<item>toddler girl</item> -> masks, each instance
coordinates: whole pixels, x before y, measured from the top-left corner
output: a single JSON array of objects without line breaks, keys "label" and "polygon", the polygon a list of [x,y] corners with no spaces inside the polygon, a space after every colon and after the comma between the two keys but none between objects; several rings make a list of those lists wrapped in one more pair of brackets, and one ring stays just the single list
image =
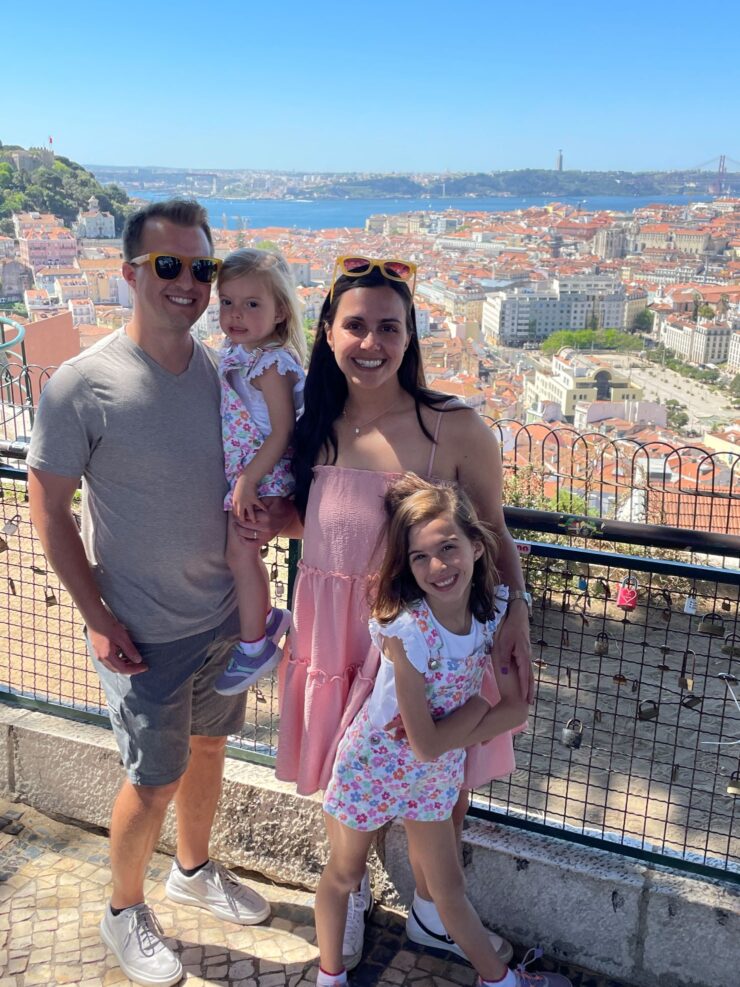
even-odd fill
[{"label": "toddler girl", "polygon": [[[343,964],[342,947],[348,897],[364,875],[368,851],[376,830],[395,817],[404,818],[407,835],[422,863],[430,891],[446,929],[476,969],[483,987],[571,987],[568,979],[556,974],[536,975],[508,969],[499,958],[482,923],[466,897],[451,814],[464,780],[465,746],[485,741],[524,722],[528,710],[514,684],[508,660],[493,659],[501,699],[493,708],[479,693],[484,671],[491,658],[494,634],[507,606],[508,587],[496,584],[496,539],[477,518],[468,498],[455,486],[432,483],[408,473],[386,492],[387,550],[379,575],[370,624],[371,635],[383,655],[371,696],[355,718],[340,743],[324,803],[331,855],[316,894],[316,923],[320,955],[317,987],[338,987],[347,983],[346,968],[359,962],[359,955]],[[387,730],[400,712],[402,729],[394,735]]]},{"label": "toddler girl", "polygon": [[[291,496],[294,488],[289,447],[297,416],[302,412],[303,398],[305,343],[299,306],[290,270],[282,255],[246,247],[229,254],[220,269],[217,283],[220,301],[220,324],[229,341],[220,353],[219,372],[222,387],[221,410],[226,476],[231,488],[223,507],[240,520],[254,520],[256,510],[264,508],[262,498]],[[228,525],[227,560],[235,580],[240,619],[241,640],[232,647],[227,667],[216,682],[216,691],[229,696],[243,691],[278,665],[282,653],[277,644],[290,626],[290,611],[270,607],[268,575],[260,553],[260,541],[248,542],[232,524]]]}]

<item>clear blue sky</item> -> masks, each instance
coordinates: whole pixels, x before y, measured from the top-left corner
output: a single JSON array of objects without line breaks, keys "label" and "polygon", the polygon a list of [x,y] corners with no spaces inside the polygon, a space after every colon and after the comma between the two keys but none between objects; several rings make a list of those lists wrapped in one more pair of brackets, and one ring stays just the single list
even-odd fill
[{"label": "clear blue sky", "polygon": [[558,148],[564,149],[565,168],[642,170],[692,167],[723,153],[740,160],[740,3],[693,4],[680,0],[624,0],[620,3],[471,0],[398,0],[384,3],[277,0],[99,0],[11,2],[0,12],[4,57],[0,140],[25,146],[42,144],[53,134],[56,152],[88,164],[152,164],[200,168],[235,167],[319,171],[466,171],[553,167]]}]

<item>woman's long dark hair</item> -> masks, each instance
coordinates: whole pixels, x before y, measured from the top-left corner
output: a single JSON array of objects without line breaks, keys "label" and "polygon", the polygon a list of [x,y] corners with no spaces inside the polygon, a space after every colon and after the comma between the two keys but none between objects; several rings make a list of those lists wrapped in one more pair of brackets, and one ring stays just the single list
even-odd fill
[{"label": "woman's long dark hair", "polygon": [[389,287],[399,295],[404,305],[409,342],[398,371],[399,385],[414,398],[417,418],[422,432],[431,441],[435,441],[422,421],[420,406],[437,407],[448,400],[448,396],[430,391],[426,388],[416,324],[415,311],[408,286],[403,282],[386,279],[378,268],[373,268],[368,274],[358,277],[340,276],[335,283],[333,297],[326,296],[319,316],[316,335],[305,384],[305,409],[295,428],[293,465],[296,481],[295,501],[300,516],[304,519],[313,468],[323,448],[328,448],[331,462],[335,462],[338,454],[337,438],[334,423],[344,408],[348,393],[347,382],[328,343],[326,332],[332,326],[341,297],[346,291],[359,287]]}]

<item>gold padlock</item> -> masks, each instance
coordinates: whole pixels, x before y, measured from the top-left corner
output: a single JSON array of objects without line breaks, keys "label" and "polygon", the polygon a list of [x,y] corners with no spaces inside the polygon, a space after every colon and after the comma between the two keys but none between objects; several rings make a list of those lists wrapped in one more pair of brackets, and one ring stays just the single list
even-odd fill
[{"label": "gold padlock", "polygon": [[51,607],[57,605],[57,600],[56,596],[51,588],[47,588],[45,592],[45,602],[47,607]]},{"label": "gold padlock", "polygon": [[[694,674],[696,657],[695,653],[692,649],[688,649],[684,654],[681,670],[678,681],[679,686],[688,691],[692,691],[694,686]],[[689,654],[691,657],[691,668],[690,675],[687,669],[687,665]]]},{"label": "gold padlock", "polygon": [[715,611],[704,615],[701,619],[698,626],[699,632],[714,636],[719,636],[724,635],[725,629],[724,619]]},{"label": "gold padlock", "polygon": [[724,642],[720,649],[722,653],[731,656],[736,656],[740,655],[740,636],[734,633],[730,633],[725,636]]},{"label": "gold padlock", "polygon": [[734,796],[740,795],[740,771],[736,771],[731,776],[727,788],[727,794]]}]

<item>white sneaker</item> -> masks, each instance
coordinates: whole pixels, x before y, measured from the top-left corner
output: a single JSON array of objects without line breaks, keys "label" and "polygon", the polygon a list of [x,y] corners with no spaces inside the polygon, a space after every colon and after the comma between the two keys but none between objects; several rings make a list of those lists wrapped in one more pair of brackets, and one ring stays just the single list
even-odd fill
[{"label": "white sneaker", "polygon": [[167,897],[176,902],[205,908],[220,919],[243,925],[251,925],[263,922],[270,914],[270,905],[257,891],[239,881],[233,873],[215,861],[210,862],[190,878],[185,876],[174,861],[165,888]]},{"label": "white sneaker", "polygon": [[161,941],[165,933],[150,907],[143,903],[124,909],[115,917],[108,906],[100,925],[101,939],[114,954],[122,971],[130,980],[145,987],[170,987],[180,981],[183,975],[181,960]]},{"label": "white sneaker", "polygon": [[[443,931],[437,932],[428,924],[421,921],[412,903],[406,922],[406,934],[409,939],[418,944],[433,948],[445,950],[454,953],[467,961],[468,959],[461,947],[448,935],[438,914],[436,927]],[[508,964],[513,955],[513,947],[508,941],[496,933],[489,930],[489,937],[493,948],[503,963]]]},{"label": "white sneaker", "polygon": [[543,951],[539,948],[532,948],[526,954],[522,962],[518,964],[514,972],[517,979],[517,987],[572,987],[572,981],[562,974],[547,972],[535,973],[528,973],[524,968],[542,957]]},{"label": "white sneaker", "polygon": [[348,971],[354,969],[359,963],[362,956],[364,944],[365,925],[374,905],[368,870],[366,870],[361,883],[359,891],[350,893],[348,903],[342,950],[344,967]]}]

